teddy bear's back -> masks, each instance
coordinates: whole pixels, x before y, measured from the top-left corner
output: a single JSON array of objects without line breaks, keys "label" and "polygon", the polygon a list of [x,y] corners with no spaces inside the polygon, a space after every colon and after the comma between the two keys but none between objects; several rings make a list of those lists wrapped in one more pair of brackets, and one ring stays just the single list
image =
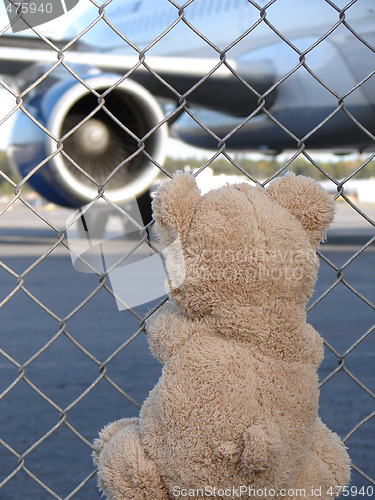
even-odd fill
[{"label": "teddy bear's back", "polygon": [[[160,380],[145,403],[141,413],[141,425],[146,449],[158,465],[166,484],[195,488],[199,485],[211,485],[220,487],[252,482],[260,487],[265,485],[270,474],[276,479],[280,487],[296,478],[302,466],[308,450],[317,415],[318,401],[318,385],[315,367],[306,364],[288,363],[261,355],[243,343],[213,336],[188,343],[166,363]],[[241,470],[239,460],[244,430],[254,424],[269,420],[280,430],[282,456],[271,470],[256,474]]]}]

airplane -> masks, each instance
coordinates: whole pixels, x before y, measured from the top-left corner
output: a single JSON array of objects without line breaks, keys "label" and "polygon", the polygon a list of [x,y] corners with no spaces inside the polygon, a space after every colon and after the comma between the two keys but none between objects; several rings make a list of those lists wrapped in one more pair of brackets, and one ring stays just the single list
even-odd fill
[{"label": "airplane", "polygon": [[292,149],[325,150],[340,153],[355,151],[374,151],[375,117],[375,6],[373,0],[358,0],[345,9],[346,1],[306,0],[194,0],[181,7],[173,0],[114,0],[102,10],[91,8],[77,19],[78,31],[59,40],[19,35],[0,36],[0,73],[15,94],[31,89],[22,96],[23,111],[17,111],[8,150],[13,167],[45,198],[59,205],[76,208],[88,203],[104,190],[104,196],[112,202],[122,204],[134,195],[138,198],[144,213],[150,215],[148,189],[164,160],[168,135],[195,147],[234,151],[255,151],[273,154]]}]

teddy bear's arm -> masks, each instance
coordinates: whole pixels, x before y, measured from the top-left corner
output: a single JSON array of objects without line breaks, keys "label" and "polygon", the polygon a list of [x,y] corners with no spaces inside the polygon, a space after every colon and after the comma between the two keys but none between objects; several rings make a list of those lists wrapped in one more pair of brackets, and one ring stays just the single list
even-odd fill
[{"label": "teddy bear's arm", "polygon": [[146,325],[149,345],[152,352],[161,363],[165,363],[196,331],[196,321],[190,319],[181,313],[177,307],[168,300],[147,320]]},{"label": "teddy bear's arm", "polygon": [[169,497],[159,472],[155,463],[151,460],[142,444],[138,418],[121,419],[109,425],[101,431],[98,439],[94,441],[95,450],[93,454],[94,461],[98,468],[99,486],[108,500],[167,500]]}]

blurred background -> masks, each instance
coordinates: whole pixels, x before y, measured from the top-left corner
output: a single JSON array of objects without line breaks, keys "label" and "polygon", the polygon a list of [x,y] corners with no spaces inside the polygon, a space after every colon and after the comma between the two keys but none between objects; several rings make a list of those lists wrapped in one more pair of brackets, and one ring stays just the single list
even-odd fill
[{"label": "blurred background", "polygon": [[[35,25],[30,17],[31,28],[13,33],[7,13],[9,2],[0,5],[0,491],[1,500],[65,498],[88,500],[100,498],[91,457],[93,440],[104,425],[119,418],[138,416],[139,408],[160,376],[162,366],[149,354],[143,320],[164,301],[163,278],[158,269],[143,264],[134,276],[134,262],[141,263],[157,249],[149,206],[155,189],[178,169],[193,173],[202,192],[233,182],[249,182],[263,186],[288,170],[315,178],[336,201],[336,216],[319,251],[320,265],[318,282],[308,307],[308,319],[325,339],[325,358],[318,372],[321,384],[320,414],[324,422],[344,439],[354,466],[347,498],[373,498],[375,483],[374,414],[375,350],[374,341],[375,266],[374,53],[374,8],[371,1],[304,1],[190,0],[183,5],[169,0],[115,1],[104,4],[82,0],[62,3],[63,13],[47,23]],[[111,266],[129,269],[127,294],[145,294],[132,308],[111,281]],[[47,7],[45,2],[35,2],[35,10]]]}]

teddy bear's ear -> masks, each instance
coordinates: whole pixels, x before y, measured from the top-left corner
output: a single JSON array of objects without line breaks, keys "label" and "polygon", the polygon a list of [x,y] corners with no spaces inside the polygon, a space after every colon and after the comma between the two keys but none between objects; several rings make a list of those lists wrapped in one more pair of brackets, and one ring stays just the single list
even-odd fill
[{"label": "teddy bear's ear", "polygon": [[170,243],[176,238],[177,234],[182,238],[188,230],[197,205],[200,199],[200,191],[192,175],[177,171],[173,176],[172,180],[160,186],[157,191],[152,204],[154,218],[157,224],[157,230],[160,238],[166,243]]},{"label": "teddy bear's ear", "polygon": [[311,242],[316,247],[324,237],[326,229],[333,219],[334,213],[334,203],[331,197],[325,192],[323,188],[312,179],[304,176],[295,176],[294,173],[290,172],[283,177],[273,180],[266,191],[270,197],[280,205],[284,207],[301,222],[302,226],[308,234]]}]

